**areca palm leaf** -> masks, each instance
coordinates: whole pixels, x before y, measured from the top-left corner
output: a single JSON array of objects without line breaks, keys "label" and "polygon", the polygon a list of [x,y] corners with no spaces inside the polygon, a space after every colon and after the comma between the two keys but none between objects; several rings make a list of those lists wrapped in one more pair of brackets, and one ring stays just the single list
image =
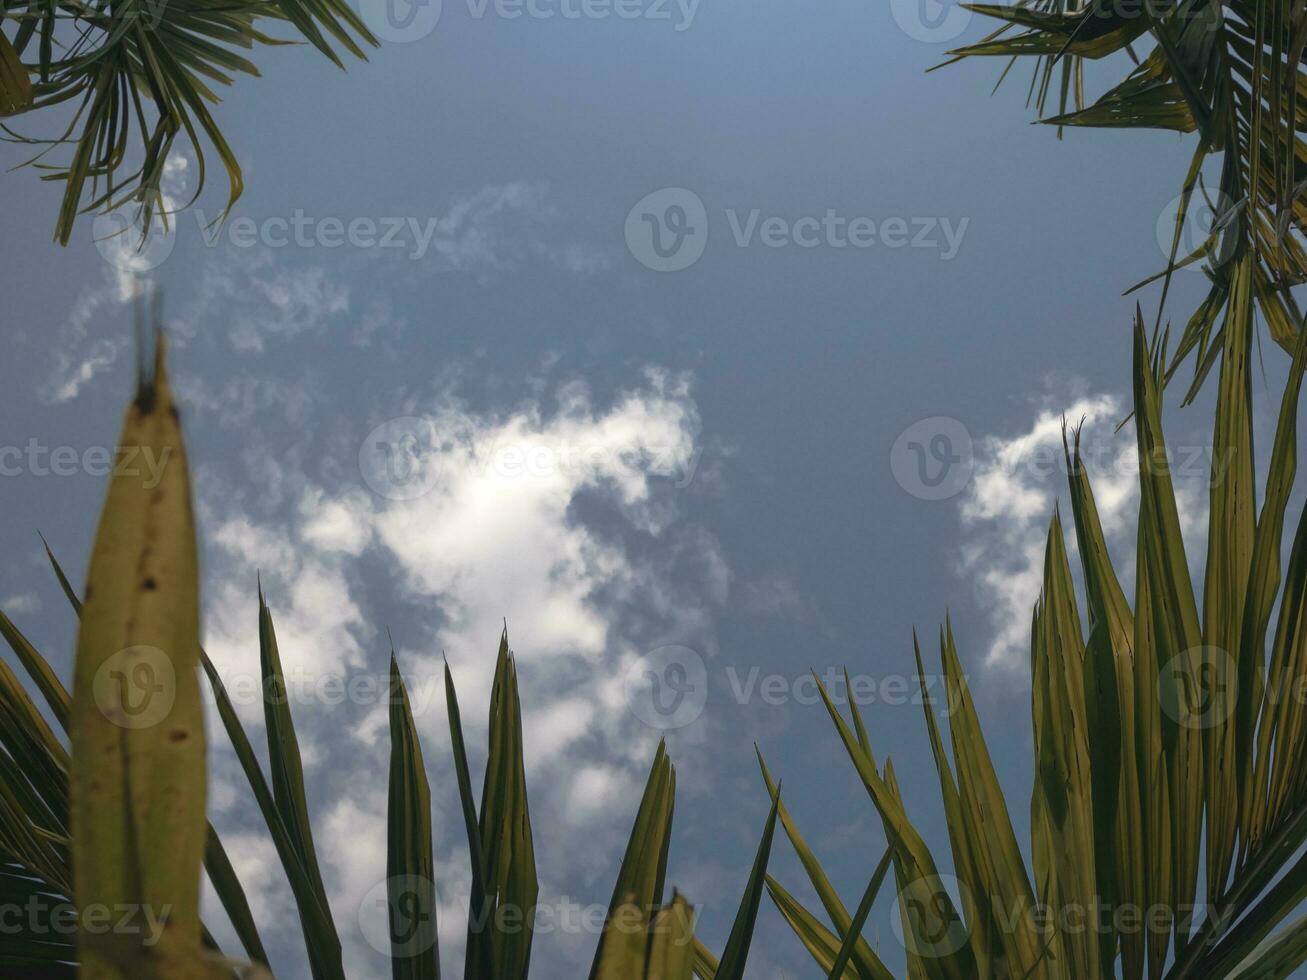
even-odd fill
[{"label": "areca palm leaf", "polygon": [[651,914],[633,902],[620,905],[610,916],[604,932],[593,975],[599,980],[691,980],[695,975],[696,959],[693,930],[693,913],[685,897],[677,895],[670,904]]},{"label": "areca palm leaf", "polygon": [[[4,887],[25,890],[48,921],[26,920],[27,928],[8,932],[0,963],[35,971],[43,958],[50,960],[41,969],[59,977],[76,958],[67,921],[52,914],[71,912],[72,884],[69,823],[70,756],[62,741],[56,736],[9,668],[0,662],[0,800],[5,802],[0,822],[0,846],[6,857]],[[266,965],[267,959],[243,891],[214,828],[206,825],[203,863],[250,959]],[[70,726],[73,698],[45,659],[9,619],[0,611],[0,632],[42,695],[52,716],[65,732]],[[84,608],[47,547],[50,560],[79,618]],[[166,392],[159,363],[151,390]],[[212,938],[201,925],[201,938],[207,947],[217,950]]]},{"label": "areca palm leaf", "polygon": [[[675,770],[667,756],[665,742],[660,742],[619,871],[608,913],[610,922],[625,907],[632,906],[646,917],[652,916],[662,905],[675,802]],[[608,934],[606,929],[601,938],[590,974],[592,980],[600,975]]]},{"label": "areca palm leaf", "polygon": [[[776,908],[789,925],[824,974],[830,975],[839,956],[841,948],[841,940],[774,878],[769,876],[767,880],[768,894]],[[856,963],[845,967],[842,980],[861,980]]]},{"label": "areca palm leaf", "polygon": [[[1095,845],[1100,881],[1110,875],[1118,903],[1130,907],[1148,907],[1147,867],[1144,850],[1145,801],[1141,779],[1142,753],[1128,748],[1140,744],[1141,733],[1136,718],[1137,689],[1133,615],[1111,563],[1089,480],[1080,458],[1080,435],[1077,430],[1074,447],[1065,446],[1076,535],[1080,549],[1087,602],[1092,629],[1088,648],[1090,669],[1087,673],[1091,727],[1091,778],[1095,819]],[[1146,938],[1136,931],[1120,936],[1123,975],[1138,978],[1143,972]],[[1110,872],[1102,867],[1103,861],[1115,857],[1115,867]]]},{"label": "areca palm leaf", "polygon": [[72,882],[69,859],[70,836],[68,803],[69,781],[69,760],[66,748],[56,740],[8,667],[0,663],[0,785],[0,852],[6,865],[39,882],[44,889],[71,896]]},{"label": "areca palm leaf", "polygon": [[[217,711],[263,815],[298,907],[314,978],[343,978],[341,950],[315,849],[299,747],[271,611],[259,587],[259,638],[270,776],[264,773],[219,673],[199,645],[195,541],[180,431],[160,353],[152,381],[143,384],[129,413],[126,435],[166,446],[177,460],[164,495],[132,483],[114,483],[101,525],[85,605],[48,547],[46,556],[82,627],[76,699],[14,623],[0,611],[0,632],[60,727],[72,729],[81,750],[72,757],[7,663],[0,659],[0,900],[74,914],[74,884],[88,878],[91,895],[151,902],[179,894],[184,927],[147,952],[114,939],[81,946],[45,921],[0,937],[0,970],[21,975],[115,977],[136,973],[164,980],[202,980],[234,973],[197,917],[201,858],[259,977],[267,960],[239,881],[217,836],[194,808],[195,786],[180,806],[177,782],[204,778],[202,764],[141,766],[160,736],[170,746],[189,742],[199,730],[198,672],[202,666],[214,694]],[[516,668],[505,631],[501,636],[490,706],[488,759],[479,807],[474,797],[452,674],[446,665],[447,702],[458,789],[468,829],[473,885],[466,980],[527,980],[538,887],[526,790],[524,741]],[[638,941],[606,941],[595,962],[601,976],[636,976],[622,957],[632,952],[648,980],[741,980],[755,928],[779,809],[779,790],[773,790],[771,809],[724,953],[719,959],[694,935],[691,909],[682,897],[662,905],[675,796],[675,772],[660,744],[613,894],[614,914],[639,899]],[[413,712],[392,650],[387,875],[394,976],[429,979],[438,976],[430,792]],[[120,682],[106,705],[97,663],[109,646],[139,637],[159,641],[190,655],[181,706],[164,724],[127,726],[123,718],[140,707]],[[117,833],[124,820],[183,820],[176,835],[155,824],[151,840],[175,840],[177,847],[135,848],[133,832]],[[103,826],[86,819],[87,792],[115,792],[121,781],[135,792],[103,803]],[[397,945],[397,917],[417,912],[420,930]],[[128,679],[153,697],[152,678]],[[80,824],[70,819],[70,797],[80,808]],[[124,730],[97,734],[106,722]],[[81,799],[69,790],[84,782]]]},{"label": "areca palm leaf", "polygon": [[391,660],[390,717],[391,752],[388,807],[387,907],[392,948],[392,980],[440,980],[437,928],[434,862],[432,841],[430,793],[421,748],[408,695],[392,650]]},{"label": "areca palm leaf", "polygon": [[300,860],[299,847],[292,832],[283,819],[272,790],[268,785],[252,746],[220,676],[209,658],[202,651],[201,663],[214,696],[218,714],[270,833],[297,905],[311,973],[315,980],[338,980],[344,976],[339,939],[324,895],[317,892],[315,882]]},{"label": "areca palm leaf", "polygon": [[[240,164],[209,109],[220,100],[213,85],[230,85],[237,74],[258,75],[257,66],[244,55],[256,45],[287,43],[263,31],[264,22],[288,21],[299,35],[340,66],[338,48],[364,58],[364,46],[378,43],[359,16],[344,0],[126,0],[22,0],[7,5],[0,23],[12,28],[12,37],[0,33],[0,116],[29,113],[55,133],[35,136],[5,128],[10,138],[41,149],[34,161],[47,178],[66,185],[55,229],[55,240],[67,245],[79,213],[132,206],[144,232],[175,208],[161,181],[178,136],[183,134],[197,160],[199,175],[194,194],[198,197],[206,178],[206,146],[217,156],[228,178],[228,209],[239,197],[243,187]],[[46,154],[66,150],[68,159],[48,164]]]},{"label": "areca palm leaf", "polygon": [[[590,977],[597,980],[742,980],[764,888],[779,806],[779,793],[773,793],[772,804],[726,947],[719,960],[693,935],[694,916],[685,898],[676,894],[668,905],[661,905],[660,894],[670,832],[671,802],[674,781],[661,744],[619,873],[617,887],[622,896],[611,905]],[[651,895],[656,897],[652,905],[647,902]]]},{"label": "areca palm leaf", "polygon": [[[1035,837],[1035,878],[1043,887],[1042,903],[1055,909],[1061,903],[1095,895],[1100,879],[1114,887],[1115,867],[1100,863],[1096,846],[1111,844],[1096,833],[1094,781],[1091,767],[1088,684],[1093,662],[1081,635],[1080,620],[1059,516],[1055,513],[1049,532],[1044,573],[1043,596],[1035,611],[1032,638],[1033,709],[1037,784],[1032,803],[1032,833]],[[1100,935],[1075,933],[1055,936],[1054,948],[1057,958],[1085,977],[1101,976],[1103,958],[1112,954],[1099,948]],[[1111,758],[1098,768],[1110,775],[1114,791],[1118,775]],[[1108,728],[1109,741],[1118,736]]]},{"label": "areca palm leaf", "polygon": [[[1252,435],[1252,262],[1238,262],[1223,323],[1208,503],[1207,556],[1200,584],[1193,581],[1162,422],[1166,337],[1148,337],[1140,313],[1134,325],[1134,428],[1140,467],[1134,598],[1129,602],[1112,565],[1077,433],[1065,445],[1083,593],[1075,585],[1061,515],[1053,512],[1046,544],[1042,592],[1032,618],[1031,665],[1035,768],[1031,808],[1030,866],[1015,840],[949,626],[941,632],[940,647],[949,702],[948,736],[926,699],[926,728],[939,778],[953,864],[946,874],[904,810],[890,761],[878,770],[872,753],[822,690],[835,729],[886,828],[894,860],[909,978],[953,977],[1158,980],[1286,976],[1307,959],[1302,922],[1283,926],[1307,898],[1307,721],[1307,512],[1301,515],[1286,566],[1279,556],[1288,500],[1297,481],[1297,416],[1307,358],[1307,326],[1297,336],[1264,482],[1258,494]],[[843,923],[834,933],[779,885],[770,882],[772,898],[823,971],[835,970]],[[800,856],[830,913],[820,877],[799,838]],[[850,946],[845,978],[864,976]]]},{"label": "areca palm leaf", "polygon": [[7,908],[27,910],[29,928],[18,930],[6,929],[0,936],[0,971],[9,976],[37,976],[59,980],[76,977],[76,953],[71,932],[66,922],[58,919],[59,911],[69,909],[67,892],[50,889],[48,884],[21,866],[5,864],[0,866],[0,900]]},{"label": "areca palm leaf", "polygon": [[0,33],[0,116],[13,115],[26,110],[31,104],[33,96],[31,79],[18,54],[7,37]]},{"label": "areca palm leaf", "polygon": [[533,840],[526,791],[524,749],[516,669],[505,630],[501,636],[490,708],[488,756],[479,811],[473,798],[459,710],[451,673],[446,666],[446,687],[450,729],[472,867],[472,885],[464,975],[467,980],[524,980],[528,973],[533,933],[533,919],[538,891]]},{"label": "areca palm leaf", "polygon": [[[16,792],[24,796],[23,818],[36,823],[45,814],[45,823],[36,830],[42,839],[60,844],[53,872],[47,871],[42,880],[66,896],[71,892],[67,855],[68,754],[61,741],[53,735],[24,692],[14,703],[22,707],[21,729],[39,735],[49,755],[49,763],[37,764],[29,758],[17,768],[10,768],[17,756],[0,754],[0,777],[5,785],[3,792]],[[268,958],[245,893],[218,834],[210,824],[206,843],[204,867],[247,955],[253,962],[266,965]],[[72,697],[44,657],[0,610],[0,631],[40,692],[62,731],[67,731]],[[76,613],[80,615],[82,606],[53,554],[47,549],[49,560]],[[0,679],[7,691],[21,688],[5,666],[0,662]],[[37,861],[19,860],[27,874],[36,874]]]},{"label": "areca palm leaf", "polygon": [[[1221,314],[1250,294],[1275,341],[1291,354],[1301,316],[1290,289],[1307,280],[1307,257],[1301,236],[1307,220],[1307,147],[1298,135],[1307,125],[1307,75],[1302,66],[1307,10],[1290,0],[1180,0],[1161,4],[1142,0],[1094,0],[1077,13],[1053,13],[1036,6],[969,5],[970,9],[1003,23],[989,39],[955,50],[954,59],[979,56],[1036,57],[1044,74],[1061,58],[1113,56],[1148,37],[1154,45],[1123,79],[1092,102],[1046,114],[1043,100],[1037,104],[1042,121],[1057,126],[1148,128],[1198,134],[1193,162],[1182,181],[1171,252],[1161,270],[1133,288],[1162,280],[1159,324],[1174,270],[1200,261],[1211,280],[1207,297],[1189,318],[1164,372],[1167,382],[1191,355],[1195,371],[1187,397],[1191,399],[1221,355]],[[1179,252],[1182,232],[1194,206],[1207,195],[1214,221],[1200,243],[1186,253]],[[1219,178],[1209,194],[1198,179],[1210,159],[1219,161]]]},{"label": "areca palm leaf", "polygon": [[1074,10],[1064,8],[1032,6],[1008,6],[974,3],[964,4],[967,9],[1026,30],[1015,36],[1008,34],[959,49],[953,53],[959,56],[1032,54],[1061,55],[1068,53],[1085,58],[1095,59],[1116,53],[1142,34],[1149,26],[1143,16],[1144,0],[1096,0],[1082,9]]},{"label": "areca palm leaf", "polygon": [[[941,946],[941,937],[954,935],[962,917],[946,889],[933,855],[908,817],[890,765],[879,773],[870,753],[853,734],[818,678],[818,690],[849,756],[880,817],[894,854],[895,873],[901,895],[908,894],[908,900],[900,903],[910,975],[950,980],[976,976],[977,959],[971,945],[948,942]],[[1028,937],[1029,932],[1023,925],[1018,931],[1022,938]]]},{"label": "areca palm leaf", "polygon": [[[327,909],[329,904],[318,861],[306,799],[301,753],[283,672],[273,619],[260,588],[259,595],[259,629],[265,723],[274,800],[283,825],[287,830],[298,860],[321,907]],[[334,948],[339,946],[338,940],[330,944]]]},{"label": "areca palm leaf", "polygon": [[1257,949],[1236,967],[1231,977],[1237,980],[1275,980],[1288,975],[1307,958],[1307,916],[1304,916],[1273,939]]},{"label": "areca palm leaf", "polygon": [[892,860],[892,850],[887,850],[874,871],[844,938],[835,961],[828,972],[828,980],[842,980],[846,969],[852,961],[859,944],[863,942],[861,932],[865,924]]},{"label": "areca palm leaf", "polygon": [[[839,956],[842,935],[845,942],[854,941],[850,951],[848,972],[860,980],[889,980],[891,974],[854,926],[854,917],[850,915],[817,858],[800,833],[783,801],[777,810],[780,822],[802,864],[819,899],[838,934],[830,933],[814,916],[795,901],[775,882],[768,880],[768,893],[784,917],[817,958],[823,970],[830,974]],[[777,787],[758,749],[758,760],[769,795],[776,795]]]},{"label": "areca palm leaf", "polygon": [[139,378],[137,394],[124,420],[122,444],[154,447],[163,458],[175,457],[157,487],[128,474],[112,476],[88,572],[87,600],[79,625],[70,726],[71,758],[69,822],[74,899],[81,910],[133,908],[153,911],[168,920],[157,949],[137,932],[88,928],[83,921],[77,933],[78,974],[88,980],[113,980],[141,975],[166,979],[222,977],[223,967],[203,953],[199,887],[207,833],[205,739],[199,681],[199,575],[190,485],[180,422],[167,377],[164,342],[159,338],[152,374]]},{"label": "areca palm leaf", "polygon": [[772,797],[772,803],[756,853],[754,862],[726,945],[714,974],[715,980],[743,980],[763,892],[766,886],[766,876],[780,805],[780,790],[778,786]]},{"label": "areca palm leaf", "polygon": [[[343,977],[340,944],[320,879],[313,877],[301,861],[301,845],[283,817],[273,790],[264,775],[252,746],[219,673],[202,648],[199,659],[214,696],[217,712],[269,830],[298,907],[311,973],[316,979]],[[209,826],[204,866],[245,950],[254,962],[266,965],[268,961],[249,903],[216,831]],[[66,728],[71,697],[48,663],[1,612],[0,631],[45,698],[52,712]],[[259,631],[269,671],[275,663],[276,675],[265,680],[265,689],[278,694],[279,708],[286,708],[273,621],[259,588]],[[84,606],[47,543],[45,550],[57,581],[76,614],[80,617]],[[274,726],[270,724],[270,748],[276,769],[281,772],[299,768],[298,754],[294,762],[282,757],[281,739],[271,737]],[[289,718],[277,730],[284,731]]]}]

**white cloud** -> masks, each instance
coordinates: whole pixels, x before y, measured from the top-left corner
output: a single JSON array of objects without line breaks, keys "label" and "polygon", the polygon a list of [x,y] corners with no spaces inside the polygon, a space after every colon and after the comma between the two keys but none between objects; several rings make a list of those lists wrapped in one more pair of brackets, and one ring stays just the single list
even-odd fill
[{"label": "white cloud", "polygon": [[99,374],[113,365],[127,344],[126,338],[111,339],[91,336],[92,323],[100,316],[104,308],[124,301],[117,275],[107,269],[103,285],[83,291],[76,301],[66,322],[59,328],[57,343],[52,345],[52,363],[47,380],[39,389],[40,396],[48,403],[57,404],[72,401]]},{"label": "white cloud", "polygon": [[[644,649],[672,639],[710,645],[711,610],[725,598],[730,576],[715,539],[680,520],[676,494],[696,465],[699,421],[687,379],[650,370],[635,387],[602,406],[581,384],[540,391],[511,412],[476,413],[443,391],[403,409],[420,420],[413,432],[435,477],[426,493],[408,501],[374,491],[356,471],[331,487],[286,455],[258,454],[273,475],[265,498],[241,499],[210,479],[201,505],[213,550],[207,594],[207,649],[223,675],[258,673],[254,570],[259,569],[276,621],[281,656],[287,672],[356,674],[384,670],[383,603],[388,621],[418,622],[396,637],[433,787],[442,891],[442,947],[448,960],[462,943],[461,824],[454,799],[441,676],[445,651],[456,676],[473,766],[484,749],[485,722],[497,641],[506,617],[519,658],[528,771],[543,894],[577,874],[603,880],[595,893],[606,898],[607,880],[628,831],[633,806],[609,807],[615,793],[633,801],[658,739],[629,712],[622,697],[622,667]],[[356,927],[359,901],[384,875],[387,706],[377,702],[332,707],[318,703],[292,704],[306,758],[320,760],[311,777],[318,842],[349,960],[363,976],[376,966]],[[247,726],[261,726],[261,703],[237,703]],[[393,584],[359,571],[371,562],[391,570]],[[350,462],[356,466],[362,432],[355,432]]]},{"label": "white cloud", "polygon": [[572,775],[570,800],[574,813],[584,816],[596,813],[612,800],[628,798],[634,785],[629,773],[613,767],[598,765],[584,766]]},{"label": "white cloud", "polygon": [[306,490],[300,504],[300,511],[304,520],[303,535],[307,544],[323,552],[339,552],[351,556],[358,556],[372,539],[372,528],[369,519],[359,517],[370,512],[370,502],[360,493],[348,494],[339,499],[329,499],[321,487]]},{"label": "white cloud", "polygon": [[[1029,662],[1030,617],[1041,590],[1046,536],[1056,501],[1067,499],[1067,475],[1063,445],[1063,419],[1072,428],[1083,422],[1081,448],[1112,560],[1128,596],[1132,585],[1138,498],[1138,455],[1132,426],[1113,432],[1127,411],[1124,400],[1110,393],[1045,398],[1029,429],[1014,436],[989,436],[976,441],[974,476],[959,504],[964,532],[961,573],[975,582],[982,605],[989,609],[994,634],[986,656],[987,665],[1024,672]],[[1207,457],[1192,456],[1183,469],[1173,463],[1173,478],[1189,561],[1201,560],[1205,532]],[[1062,515],[1067,547],[1077,576],[1073,517],[1067,505]],[[1186,452],[1172,441],[1169,445],[1178,461]]]},{"label": "white cloud", "polygon": [[293,426],[308,422],[314,403],[313,387],[308,378],[293,380],[288,376],[279,378],[242,374],[217,380],[212,375],[186,372],[179,378],[186,408],[197,410],[227,429],[240,430],[256,422],[272,417]]},{"label": "white cloud", "polygon": [[473,193],[456,196],[437,224],[430,248],[435,260],[432,264],[438,271],[454,271],[484,275],[496,270],[511,268],[532,257],[542,258],[561,269],[577,274],[594,274],[609,267],[611,260],[607,252],[588,243],[560,239],[559,230],[564,211],[547,186],[540,182],[516,181],[502,185],[489,185]]},{"label": "white cloud", "polygon": [[[169,311],[168,324],[176,343],[216,337],[240,354],[262,354],[272,341],[328,332],[357,347],[369,347],[385,332],[407,326],[382,297],[356,305],[351,289],[322,265],[293,265],[277,260],[277,249],[264,247],[223,249],[204,256],[194,297],[184,309]],[[571,274],[594,275],[612,266],[610,251],[562,230],[569,211],[543,182],[517,181],[456,195],[442,215],[410,219],[409,230],[420,229],[425,257],[423,269],[440,274],[458,273],[486,281],[493,274],[539,261]],[[131,222],[138,211],[126,208],[95,223],[96,246],[106,261],[103,283],[80,291],[53,347],[52,366],[38,393],[49,403],[69,402],[116,362],[132,342],[124,330],[111,337],[97,336],[91,328],[107,309],[129,303],[147,294],[159,269],[180,242],[204,242],[206,250],[229,239],[215,230],[196,227],[206,216],[199,211],[154,216],[151,235],[143,245]],[[311,398],[309,381],[236,376],[217,383],[202,375],[186,386],[189,400],[220,414],[228,428],[249,424],[262,409],[279,408],[293,421],[302,419]],[[191,162],[176,154],[167,161],[163,183],[164,210],[174,210],[185,198]],[[360,247],[350,256],[364,262],[376,258]]]},{"label": "white cloud", "polygon": [[[253,574],[258,570],[275,617],[279,651],[288,682],[309,697],[326,679],[365,665],[364,645],[376,632],[366,621],[352,591],[339,551],[319,551],[305,541],[302,527],[287,535],[239,516],[225,519],[212,534],[212,540],[224,557],[229,573],[209,588],[206,648],[230,689],[248,691],[250,680],[260,677],[257,601]],[[257,697],[236,695],[233,700],[246,725],[262,725],[262,705]]]},{"label": "white cloud", "polygon": [[46,381],[37,392],[47,403],[58,404],[74,400],[90,382],[113,365],[131,342],[124,331],[113,337],[94,336],[105,309],[138,301],[149,292],[154,267],[172,252],[177,218],[168,216],[185,198],[190,162],[184,154],[174,154],[166,160],[160,185],[162,210],[156,210],[151,217],[149,236],[142,236],[139,205],[131,203],[86,224],[104,261],[103,282],[81,289],[52,349],[52,365]]},{"label": "white cloud", "polygon": [[231,249],[206,257],[195,299],[170,322],[177,335],[188,340],[201,336],[203,331],[220,330],[220,337],[239,353],[263,353],[270,339],[285,341],[304,334],[320,333],[330,328],[346,332],[351,326],[351,290],[319,265],[295,266],[276,261],[273,252],[267,249]]},{"label": "white cloud", "polygon": [[16,594],[0,600],[0,607],[7,615],[25,615],[40,612],[42,604],[38,596],[31,592]]}]

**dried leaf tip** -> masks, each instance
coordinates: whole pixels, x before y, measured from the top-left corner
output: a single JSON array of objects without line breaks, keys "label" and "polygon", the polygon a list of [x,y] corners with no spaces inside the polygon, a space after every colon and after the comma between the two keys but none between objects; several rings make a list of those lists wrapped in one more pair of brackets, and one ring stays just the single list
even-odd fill
[{"label": "dried leaf tip", "polygon": [[176,409],[171,396],[167,373],[167,337],[161,326],[154,329],[154,353],[152,369],[147,373],[145,369],[144,338],[140,338],[138,342],[141,346],[138,368],[137,392],[134,401],[134,408],[143,416],[150,416],[157,410],[165,409],[176,415]]}]

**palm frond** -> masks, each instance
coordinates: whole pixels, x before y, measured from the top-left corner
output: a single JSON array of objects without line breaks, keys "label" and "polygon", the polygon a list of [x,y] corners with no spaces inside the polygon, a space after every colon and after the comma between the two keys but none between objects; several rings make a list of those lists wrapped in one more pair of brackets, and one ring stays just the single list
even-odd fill
[{"label": "palm frond", "polygon": [[[1243,318],[1250,302],[1260,311],[1272,338],[1291,354],[1301,316],[1291,289],[1307,280],[1307,258],[1302,235],[1307,217],[1307,146],[1298,134],[1307,127],[1307,75],[1301,62],[1307,30],[1307,9],[1289,0],[1181,0],[1159,4],[1143,0],[1092,0],[1077,11],[1053,10],[1044,4],[969,5],[972,10],[1002,23],[990,37],[952,52],[955,60],[977,56],[1034,57],[1044,80],[1036,106],[1043,122],[1056,126],[1147,128],[1198,134],[1194,157],[1181,187],[1170,254],[1162,270],[1139,284],[1163,281],[1157,316],[1160,325],[1173,272],[1201,261],[1210,283],[1206,298],[1188,319],[1164,374],[1168,382],[1191,355],[1195,366],[1186,401],[1196,394],[1225,346],[1219,321]],[[1068,73],[1075,58],[1102,58],[1132,52],[1133,43],[1151,38],[1153,48],[1117,83],[1092,102],[1045,114],[1046,79],[1060,60]],[[1208,160],[1219,161],[1219,180],[1209,204],[1215,218],[1203,241],[1188,254],[1179,254],[1182,230],[1191,215],[1200,176]]]},{"label": "palm frond", "polygon": [[[7,138],[34,148],[43,179],[65,184],[54,239],[67,245],[79,214],[126,209],[144,236],[185,205],[165,183],[168,161],[182,150],[177,137],[183,137],[197,164],[198,174],[190,202],[202,193],[207,174],[206,146],[218,159],[229,181],[225,215],[243,191],[242,167],[209,108],[220,100],[215,87],[230,85],[238,75],[259,75],[257,66],[244,55],[255,46],[287,43],[263,31],[264,23],[289,22],[297,33],[335,63],[343,66],[337,47],[358,58],[377,40],[345,0],[21,0],[7,5],[2,22],[14,26],[12,38],[0,32],[0,116],[23,116],[53,129],[54,135],[32,137],[4,127]],[[48,164],[47,155],[67,152],[65,161]]]},{"label": "palm frond", "polygon": [[[1307,959],[1302,922],[1275,932],[1307,899],[1307,859],[1298,855],[1307,838],[1307,714],[1302,701],[1307,667],[1307,510],[1302,514],[1281,587],[1279,543],[1296,474],[1297,414],[1307,356],[1307,326],[1298,335],[1258,512],[1250,377],[1253,263],[1245,257],[1237,265],[1222,332],[1204,576],[1200,587],[1192,581],[1162,424],[1165,337],[1149,339],[1139,313],[1134,326],[1134,423],[1141,470],[1133,609],[1112,566],[1077,432],[1066,448],[1076,544],[1083,570],[1086,632],[1059,512],[1052,515],[1046,544],[1042,591],[1031,622],[1032,710],[1035,760],[1029,867],[1015,840],[949,626],[941,631],[940,650],[950,707],[948,743],[923,688],[927,729],[940,783],[959,901],[950,894],[948,879],[902,807],[890,762],[881,770],[822,688],[828,714],[886,829],[894,862],[910,979],[957,977],[1158,980],[1285,976]],[[771,896],[823,971],[864,976],[834,959],[840,935],[856,968],[846,917],[800,842],[795,845],[837,929],[833,932],[773,881]]]}]

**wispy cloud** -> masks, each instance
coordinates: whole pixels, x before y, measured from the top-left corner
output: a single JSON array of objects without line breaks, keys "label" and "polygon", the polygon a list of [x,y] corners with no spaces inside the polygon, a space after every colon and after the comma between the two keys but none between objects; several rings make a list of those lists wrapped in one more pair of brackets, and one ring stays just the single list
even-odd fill
[{"label": "wispy cloud", "polygon": [[122,296],[120,280],[116,273],[106,269],[104,283],[80,293],[65,323],[57,329],[57,343],[52,345],[51,365],[46,381],[39,387],[39,394],[46,403],[57,404],[74,400],[95,377],[113,365],[128,343],[125,337],[111,338],[92,335],[92,325],[106,308],[110,308],[131,298]]},{"label": "wispy cloud", "polygon": [[10,615],[23,615],[34,614],[41,611],[42,605],[40,598],[34,592],[23,592],[0,599],[0,609]]},{"label": "wispy cloud", "polygon": [[[1132,427],[1114,430],[1126,413],[1125,399],[1113,393],[1087,393],[1082,383],[1070,383],[1062,392],[1044,394],[1028,429],[1009,436],[991,435],[976,441],[974,477],[960,501],[963,536],[961,575],[974,581],[980,603],[989,610],[994,633],[986,655],[986,664],[1015,672],[1028,669],[1031,613],[1041,591],[1046,534],[1056,503],[1067,498],[1067,475],[1063,444],[1063,425],[1081,426],[1082,450],[1109,549],[1124,587],[1132,587],[1138,499],[1138,456]],[[1186,468],[1173,470],[1174,484],[1190,559],[1199,554],[1205,533],[1206,479],[1211,458],[1199,452],[1186,454]],[[1075,542],[1070,512],[1063,514],[1068,548],[1074,556]]]},{"label": "wispy cloud", "polygon": [[[618,854],[631,813],[607,808],[609,793],[639,785],[659,736],[630,713],[622,690],[623,670],[650,646],[671,640],[711,643],[713,609],[725,601],[730,576],[715,540],[700,528],[684,525],[676,495],[697,464],[699,420],[688,378],[650,369],[631,389],[601,403],[586,386],[573,383],[538,391],[511,411],[475,412],[446,391],[402,403],[403,426],[373,430],[421,470],[395,476],[364,461],[362,470],[325,482],[293,458],[265,457],[277,489],[268,499],[228,497],[211,482],[201,504],[211,546],[206,648],[224,675],[258,677],[258,656],[253,575],[258,568],[276,618],[280,651],[288,677],[380,675],[387,651],[378,610],[385,607],[396,637],[434,785],[452,785],[441,679],[443,650],[454,669],[473,752],[482,746],[495,647],[505,619],[519,656],[533,811],[544,894],[558,894],[576,874],[603,879]],[[334,706],[313,700],[295,707],[312,781],[327,801],[315,808],[317,830],[348,952],[360,976],[374,971],[373,952],[354,927],[365,892],[384,879],[384,810],[387,706],[377,698]],[[459,821],[453,811],[439,822],[438,848],[453,877],[441,880],[444,900],[458,905]],[[593,937],[575,936],[547,955],[577,958]],[[451,907],[448,954],[457,955],[463,912]],[[262,725],[257,698],[237,703],[248,726]],[[564,842],[580,832],[590,842],[579,860]],[[354,432],[355,454],[376,448]],[[331,773],[312,763],[330,757]]]},{"label": "wispy cloud", "polygon": [[71,402],[100,374],[112,366],[130,342],[125,335],[105,336],[97,331],[105,311],[138,300],[150,286],[155,263],[172,250],[176,219],[165,214],[176,209],[185,196],[190,163],[184,155],[173,155],[167,160],[161,182],[163,210],[152,217],[148,235],[143,235],[138,206],[128,205],[111,214],[98,217],[91,225],[97,249],[106,262],[101,282],[81,289],[65,322],[57,330],[56,342],[52,346],[52,363],[47,379],[38,389],[39,396],[49,404]]},{"label": "wispy cloud", "polygon": [[496,270],[510,269],[531,259],[542,259],[559,268],[577,274],[593,274],[607,269],[613,261],[607,251],[587,242],[567,236],[562,232],[566,210],[547,185],[541,182],[517,181],[506,184],[486,186],[475,192],[456,196],[437,224],[429,253],[432,268],[441,271],[459,271],[485,276]]}]

